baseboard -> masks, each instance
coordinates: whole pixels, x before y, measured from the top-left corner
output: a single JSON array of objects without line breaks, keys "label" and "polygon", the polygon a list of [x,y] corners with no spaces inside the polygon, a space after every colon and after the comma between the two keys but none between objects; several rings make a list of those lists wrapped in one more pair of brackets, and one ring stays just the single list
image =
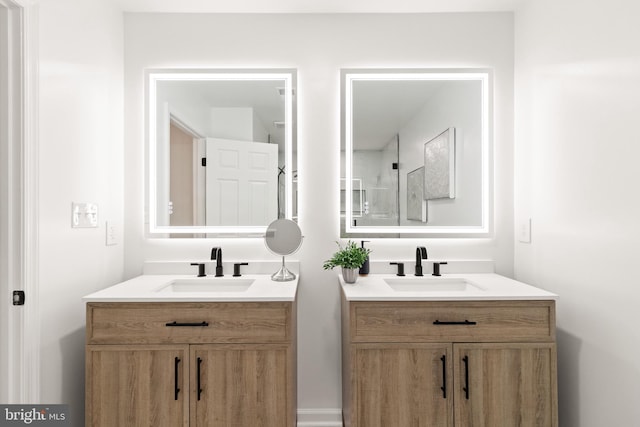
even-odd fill
[{"label": "baseboard", "polygon": [[297,427],[342,427],[342,410],[339,408],[326,408],[324,409],[298,409],[297,414]]}]

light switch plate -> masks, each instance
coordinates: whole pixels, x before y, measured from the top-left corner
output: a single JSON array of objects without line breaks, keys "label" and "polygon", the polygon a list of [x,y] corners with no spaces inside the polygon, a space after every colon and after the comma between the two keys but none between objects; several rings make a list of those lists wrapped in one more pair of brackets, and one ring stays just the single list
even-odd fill
[{"label": "light switch plate", "polygon": [[71,222],[72,228],[98,228],[98,205],[94,203],[84,202],[72,202],[72,215]]},{"label": "light switch plate", "polygon": [[526,243],[531,243],[531,218],[526,219],[522,220],[518,223],[518,228],[517,233],[519,242]]},{"label": "light switch plate", "polygon": [[111,222],[107,221],[106,224],[106,243],[105,241],[106,246],[110,246],[119,244],[118,243],[117,234],[117,228],[114,222]]}]

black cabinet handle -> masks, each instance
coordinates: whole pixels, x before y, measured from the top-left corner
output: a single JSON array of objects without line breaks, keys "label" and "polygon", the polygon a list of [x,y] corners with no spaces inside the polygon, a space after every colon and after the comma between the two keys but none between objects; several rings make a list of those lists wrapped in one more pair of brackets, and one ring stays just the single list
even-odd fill
[{"label": "black cabinet handle", "polygon": [[202,390],[201,385],[201,368],[202,360],[199,356],[197,359],[197,400],[200,401],[201,399]]},{"label": "black cabinet handle", "polygon": [[186,323],[179,323],[175,321],[170,323],[166,323],[165,326],[170,327],[204,327],[209,326],[209,323],[205,321],[200,322]]},{"label": "black cabinet handle", "polygon": [[446,357],[444,354],[440,359],[442,363],[442,385],[441,389],[443,393],[443,398],[445,399],[447,398],[446,393]]},{"label": "black cabinet handle", "polygon": [[465,387],[463,387],[463,391],[465,392],[465,396],[466,400],[469,400],[469,365],[468,367],[469,360],[468,356],[464,356],[462,360],[465,366]]},{"label": "black cabinet handle", "polygon": [[178,396],[180,391],[180,389],[178,386],[179,382],[178,384],[179,367],[180,359],[179,357],[175,357],[174,362],[174,400],[178,400]]},{"label": "black cabinet handle", "polygon": [[435,320],[432,325],[476,325],[477,323],[478,322],[466,320],[462,321],[443,321]]}]

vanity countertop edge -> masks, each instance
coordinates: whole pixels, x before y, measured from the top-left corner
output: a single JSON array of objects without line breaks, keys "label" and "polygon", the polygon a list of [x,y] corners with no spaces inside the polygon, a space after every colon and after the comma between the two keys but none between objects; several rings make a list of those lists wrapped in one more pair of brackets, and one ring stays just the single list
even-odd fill
[{"label": "vanity countertop edge", "polygon": [[[269,275],[254,275],[248,274],[236,279],[229,275],[219,279],[229,281],[247,279],[254,279],[253,283],[246,291],[230,292],[199,292],[171,293],[158,292],[158,290],[172,281],[188,279],[198,280],[192,275],[141,275],[82,297],[82,301],[86,303],[93,302],[259,302],[282,301],[295,301],[298,283],[298,277],[294,280],[286,282],[280,282],[272,281]],[[208,276],[203,279],[218,280],[213,276]]]},{"label": "vanity countertop edge", "polygon": [[[340,274],[338,278],[346,301],[454,301],[539,300],[558,300],[559,296],[553,293],[495,273],[482,273],[480,274],[444,274],[437,278],[431,276],[417,277],[410,275],[399,277],[393,274],[371,274],[367,276],[360,276],[354,284],[346,283]],[[445,290],[425,292],[418,291],[400,292],[395,291],[386,283],[385,279],[402,280],[418,280],[422,279],[426,282],[433,280],[441,280],[462,279],[477,285],[481,289],[463,292],[449,291]]]}]

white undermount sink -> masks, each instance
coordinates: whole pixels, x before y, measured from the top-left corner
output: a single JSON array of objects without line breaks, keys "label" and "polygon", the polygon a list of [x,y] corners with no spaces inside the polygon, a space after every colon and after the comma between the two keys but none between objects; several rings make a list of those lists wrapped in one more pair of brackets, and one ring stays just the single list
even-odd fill
[{"label": "white undermount sink", "polygon": [[383,280],[396,292],[454,292],[485,291],[482,287],[472,282],[462,278],[451,278],[433,277],[432,276],[419,278],[387,278]]},{"label": "white undermount sink", "polygon": [[186,278],[184,279],[176,279],[169,282],[156,289],[156,292],[191,293],[204,293],[209,292],[213,293],[220,292],[246,292],[255,280],[251,279],[232,278],[228,279],[222,278]]}]

